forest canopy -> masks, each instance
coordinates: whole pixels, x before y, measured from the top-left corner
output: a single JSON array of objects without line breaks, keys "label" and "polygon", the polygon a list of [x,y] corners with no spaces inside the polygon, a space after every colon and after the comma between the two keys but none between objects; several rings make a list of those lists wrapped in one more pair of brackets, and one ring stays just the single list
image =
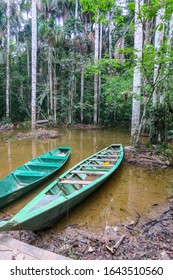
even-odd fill
[{"label": "forest canopy", "polygon": [[0,123],[31,121],[34,130],[36,121],[45,119],[54,124],[88,124],[113,126],[119,123],[129,123],[131,127],[132,144],[139,144],[141,133],[149,133],[149,140],[151,144],[167,144],[168,136],[173,130],[173,97],[172,93],[173,57],[172,41],[173,33],[173,0],[143,0],[127,1],[100,0],[96,1],[86,0],[0,0]]}]

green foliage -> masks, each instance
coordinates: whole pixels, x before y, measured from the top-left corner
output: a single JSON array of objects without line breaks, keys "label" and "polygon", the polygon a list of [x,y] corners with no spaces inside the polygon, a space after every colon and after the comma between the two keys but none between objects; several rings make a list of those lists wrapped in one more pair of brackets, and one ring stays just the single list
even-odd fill
[{"label": "green foliage", "polygon": [[96,65],[90,63],[86,65],[85,76],[88,77],[92,76],[94,74],[99,74],[110,73],[110,71],[114,72],[118,72],[121,68],[122,70],[122,62],[114,59],[102,58],[104,59],[98,59]]},{"label": "green foliage", "polygon": [[156,154],[163,156],[167,159],[168,159],[172,160],[173,158],[173,151],[170,149],[166,147],[168,146],[158,145],[155,147],[155,150]]},{"label": "green foliage", "polygon": [[[111,77],[104,75],[105,81],[102,86],[102,94],[105,100],[106,110],[104,111],[108,110],[109,112],[110,113],[115,114],[114,118],[114,122],[120,121],[130,121],[131,115],[131,105],[132,99],[131,101],[132,93],[132,77],[131,73],[127,71],[127,72],[115,75]],[[108,118],[107,122],[110,119]]]},{"label": "green foliage", "polygon": [[162,146],[166,146],[167,144],[167,136],[168,130],[167,123],[166,118],[167,120],[167,108],[164,106],[166,105],[158,104],[160,105],[156,107],[154,106],[151,107],[150,118],[150,135],[149,140],[151,144],[162,144]]},{"label": "green foliage", "polygon": [[2,117],[1,121],[0,122],[1,126],[2,125],[12,124],[11,119],[6,117]]},{"label": "green foliage", "polygon": [[27,120],[27,117],[22,123],[23,128],[28,129],[31,127],[31,121]]},{"label": "green foliage", "polygon": [[[101,78],[101,87],[98,105],[100,124],[113,125],[117,122],[131,121],[133,72],[135,63],[139,63],[144,83],[140,99],[142,106],[146,96],[151,98],[155,87],[160,92],[165,91],[167,108],[163,110],[153,111],[150,98],[148,103],[146,124],[148,131],[151,125],[155,125],[160,132],[164,129],[164,134],[168,130],[172,131],[173,121],[168,112],[168,108],[172,107],[173,101],[173,83],[173,51],[165,39],[160,49],[155,51],[153,41],[155,29],[162,30],[164,25],[154,27],[150,30],[151,42],[144,45],[142,59],[138,60],[133,46],[134,42],[134,1],[128,1],[128,12],[124,15],[118,2],[113,0],[81,0],[78,12],[78,18],[75,20],[75,1],[38,1],[38,36],[37,89],[37,118],[47,118],[51,115],[50,108],[50,64],[52,72],[52,88],[54,92],[54,74],[56,79],[57,109],[57,119],[59,124],[68,123],[69,105],[70,107],[69,93],[71,89],[73,97],[72,114],[74,123],[80,123],[81,108],[84,113],[84,123],[93,123],[94,88],[93,77],[97,73]],[[31,102],[30,98],[31,90],[31,61],[26,59],[31,58],[31,23],[30,19],[23,18],[21,13],[18,19],[11,19],[10,69],[10,93],[11,117],[13,121],[30,121]],[[0,5],[0,64],[0,88],[0,119],[5,115],[6,70],[5,65],[6,33],[6,26],[5,5]],[[166,4],[166,19],[169,19],[173,4],[173,0],[161,1],[151,0],[151,5],[144,4],[139,15],[145,27],[147,19],[155,22],[155,17],[161,7]],[[118,51],[126,56],[124,62],[109,58],[108,49],[109,45],[108,30],[109,21],[108,12],[111,14],[113,27],[112,37],[113,51],[118,39],[125,37],[125,48]],[[94,21],[102,23],[103,31],[103,58],[98,60],[96,64],[93,64],[94,50]],[[84,102],[80,103],[81,79],[81,70],[85,66],[84,95]],[[22,0],[20,5],[25,15],[30,11],[30,1]],[[160,65],[157,83],[153,84],[153,72],[156,64]],[[161,127],[158,122],[164,110],[165,128]],[[169,69],[165,72],[166,68],[169,62]],[[163,87],[165,79],[167,87]],[[48,55],[51,48],[51,56]],[[26,71],[29,65],[29,73]],[[16,39],[12,40],[17,33]],[[93,35],[89,38],[88,34]]]},{"label": "green foliage", "polygon": [[82,33],[83,28],[82,26],[82,22],[78,19],[72,18],[68,18],[66,22],[65,21],[64,31],[66,35],[71,36],[73,34],[78,34]]},{"label": "green foliage", "polygon": [[99,11],[110,11],[113,6],[115,5],[115,1],[113,0],[94,0],[96,1],[88,0],[80,0],[80,4],[81,3],[84,10],[84,11],[93,12],[94,14],[98,14]]}]

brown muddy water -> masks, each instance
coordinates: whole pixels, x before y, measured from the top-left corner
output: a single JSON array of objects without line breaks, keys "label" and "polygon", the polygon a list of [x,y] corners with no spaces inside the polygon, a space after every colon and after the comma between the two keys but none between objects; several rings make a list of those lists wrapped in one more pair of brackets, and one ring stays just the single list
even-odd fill
[{"label": "brown muddy water", "polygon": [[[109,180],[105,183],[93,194],[80,204],[70,211],[69,215],[60,221],[54,226],[53,230],[57,231],[67,225],[77,224],[81,227],[94,233],[102,232],[109,228],[116,229],[120,223],[128,224],[134,221],[136,216],[136,211],[144,218],[150,219],[155,217],[156,213],[160,211],[162,206],[166,203],[168,197],[173,196],[173,168],[161,170],[147,170],[143,168],[131,165],[123,161],[118,170],[113,174]],[[31,193],[14,202],[8,206],[2,209],[3,214],[5,213],[11,216],[18,212],[21,208],[49,183],[55,178],[59,176],[68,169],[80,161],[101,149],[113,143],[121,143],[125,146],[129,145],[130,141],[130,131],[126,128],[121,128],[117,128],[94,130],[79,130],[57,129],[60,135],[57,139],[35,140],[36,139],[13,140],[7,140],[7,135],[1,132],[0,135],[0,179],[15,168],[31,159],[60,145],[67,145],[71,147],[71,157],[64,167],[55,174],[49,181],[37,188]],[[18,131],[13,131],[10,136],[15,135]],[[0,217],[2,214],[0,211]]]}]

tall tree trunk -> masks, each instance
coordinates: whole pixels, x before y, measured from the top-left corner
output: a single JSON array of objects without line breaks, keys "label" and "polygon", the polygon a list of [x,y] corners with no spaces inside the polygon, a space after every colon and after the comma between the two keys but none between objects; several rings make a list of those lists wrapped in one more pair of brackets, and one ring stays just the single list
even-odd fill
[{"label": "tall tree trunk", "polygon": [[[167,38],[167,44],[168,48],[166,54],[166,67],[164,72],[164,76],[168,76],[167,75],[169,71],[170,62],[169,57],[170,59],[170,53],[172,45],[173,33],[173,12],[170,17],[169,26],[169,30]],[[160,104],[164,104],[165,98],[165,92],[167,88],[167,79],[166,82],[164,84],[164,89],[160,94]]]},{"label": "tall tree trunk", "polygon": [[80,115],[81,123],[83,123],[84,119],[83,109],[84,99],[84,66],[82,66],[81,73],[81,94],[80,98],[81,108]]},{"label": "tall tree trunk", "polygon": [[109,59],[112,59],[112,15],[110,11],[109,13],[109,17],[108,15],[109,19]]},{"label": "tall tree trunk", "polygon": [[[163,120],[165,114],[164,101],[161,107],[160,104],[160,91],[158,85],[161,78],[161,63],[156,63],[154,66],[154,74],[153,81],[154,85],[153,98],[153,107],[151,116],[150,137],[150,143],[152,144],[156,144],[166,142],[162,139],[164,139],[165,131],[165,120]],[[165,8],[161,8],[158,12],[156,18],[156,22],[155,27],[156,25],[155,38],[155,45],[156,55],[155,60],[157,61],[158,56],[158,52],[163,42],[164,36],[164,19],[163,19],[165,11]]]},{"label": "tall tree trunk", "polygon": [[31,106],[31,125],[32,131],[36,129],[36,83],[37,65],[37,17],[36,4],[36,0],[32,0],[32,87]]},{"label": "tall tree trunk", "polygon": [[57,84],[56,69],[56,64],[54,64],[54,93],[53,104],[54,104],[53,108],[54,116],[53,118],[54,120],[55,125],[57,121],[57,115],[56,117],[57,109]]},{"label": "tall tree trunk", "polygon": [[53,109],[53,83],[52,78],[53,80],[52,69],[52,51],[51,46],[49,46],[48,55],[48,66],[49,80],[49,84],[50,100],[49,98],[50,102],[50,115],[52,119]]},{"label": "tall tree trunk", "polygon": [[75,0],[75,19],[79,18],[78,17],[78,0]]},{"label": "tall tree trunk", "polygon": [[26,51],[27,49],[27,69],[28,81],[30,81],[30,58],[29,45],[28,47],[29,42],[27,42]]},{"label": "tall tree trunk", "polygon": [[[94,75],[94,124],[96,125],[98,122],[98,75],[96,72]],[[98,61],[99,51],[99,27],[98,23],[95,23],[95,44],[94,61],[95,66],[97,62]]]},{"label": "tall tree trunk", "polygon": [[140,120],[140,105],[141,85],[141,78],[140,63],[139,61],[142,56],[143,38],[143,29],[141,19],[139,18],[139,14],[141,7],[142,4],[143,6],[143,0],[139,1],[140,0],[135,0],[135,25],[134,44],[134,48],[137,52],[136,53],[136,64],[134,68],[133,87],[133,94],[135,95],[133,98],[132,112],[132,116],[131,133],[132,142],[134,145],[136,141],[136,137],[138,132]]},{"label": "tall tree trunk", "polygon": [[[165,8],[163,8],[159,10],[157,15],[156,18],[156,24],[155,41],[155,50],[158,51],[161,46],[163,42],[164,34],[164,21],[163,17],[165,12]],[[159,102],[159,94],[157,86],[157,83],[160,77],[160,73],[159,72],[160,68],[160,64],[156,63],[154,69],[154,81],[155,89],[153,93],[153,106],[157,106]],[[159,28],[162,24],[163,25],[161,29]],[[157,54],[156,56],[156,61],[157,59]]]},{"label": "tall tree trunk", "polygon": [[[100,119],[100,105],[101,99],[100,101],[101,97],[101,81],[102,83],[101,77],[101,73],[99,73],[98,82],[98,104],[99,102],[98,107],[98,119]],[[99,27],[100,31],[99,44],[99,58],[101,61],[102,55],[102,49],[103,41],[102,43],[103,39],[103,28],[102,24],[99,25],[100,29]]]},{"label": "tall tree trunk", "polygon": [[[142,114],[138,131],[136,141],[137,145],[138,144],[140,143],[140,139],[141,133],[145,132],[145,128],[147,119],[147,108],[149,101],[151,97],[152,96],[148,95],[148,91],[144,89],[146,88],[144,87],[143,96],[143,102],[142,107],[143,105],[143,110]],[[150,32],[151,22],[150,20],[146,20],[145,25],[145,29],[144,34],[145,32],[144,38],[145,38],[144,42],[144,46],[148,44],[151,44]],[[143,79],[144,86],[148,86],[147,85],[148,83],[148,78],[144,76],[144,81]],[[149,6],[150,4],[150,0],[147,0],[147,5]]]},{"label": "tall tree trunk", "polygon": [[7,0],[7,8],[6,12],[7,22],[7,46],[6,65],[6,117],[9,118],[10,116],[10,61],[9,63],[10,55],[10,0]]},{"label": "tall tree trunk", "polygon": [[75,0],[75,29],[74,27],[75,31],[75,37],[77,34],[77,26],[78,12],[78,3],[79,5],[78,0]]},{"label": "tall tree trunk", "polygon": [[49,60],[48,58],[47,69],[47,79],[46,84],[48,89],[47,92],[47,115],[49,118],[50,114],[50,96],[49,92],[50,88],[49,90],[50,86],[48,85],[50,85],[49,74]]},{"label": "tall tree trunk", "polygon": [[70,125],[73,121],[73,101],[75,86],[75,78],[74,74],[75,70],[74,62],[72,66],[71,78],[71,82],[69,86],[69,102],[68,117],[68,122]]}]

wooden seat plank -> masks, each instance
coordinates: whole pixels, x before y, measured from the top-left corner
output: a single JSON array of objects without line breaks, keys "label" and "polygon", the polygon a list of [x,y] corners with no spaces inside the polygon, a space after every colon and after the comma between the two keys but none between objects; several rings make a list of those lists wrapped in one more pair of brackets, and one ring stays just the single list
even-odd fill
[{"label": "wooden seat plank", "polygon": [[102,168],[100,169],[108,167],[109,169],[109,167],[113,167],[115,165],[109,164],[104,165],[100,164],[88,164],[90,165],[85,164],[81,166],[84,167],[93,167]]},{"label": "wooden seat plank", "polygon": [[107,155],[102,154],[104,155],[100,154],[95,156],[100,157],[105,157],[116,158],[120,157],[117,155],[111,155],[105,154]]},{"label": "wooden seat plank", "polygon": [[87,185],[93,182],[91,181],[80,180],[66,179],[60,179],[60,183],[63,184],[74,184]]},{"label": "wooden seat plank", "polygon": [[107,172],[105,171],[106,172],[101,171],[103,172],[99,171],[87,171],[83,170],[85,171],[81,170],[74,170],[72,171],[71,172],[71,173],[76,174],[86,174],[99,175],[103,175]]},{"label": "wooden seat plank", "polygon": [[92,158],[88,160],[93,161],[102,161],[115,162],[116,160],[117,159],[104,158],[105,159],[101,158],[103,159],[96,158]]}]

